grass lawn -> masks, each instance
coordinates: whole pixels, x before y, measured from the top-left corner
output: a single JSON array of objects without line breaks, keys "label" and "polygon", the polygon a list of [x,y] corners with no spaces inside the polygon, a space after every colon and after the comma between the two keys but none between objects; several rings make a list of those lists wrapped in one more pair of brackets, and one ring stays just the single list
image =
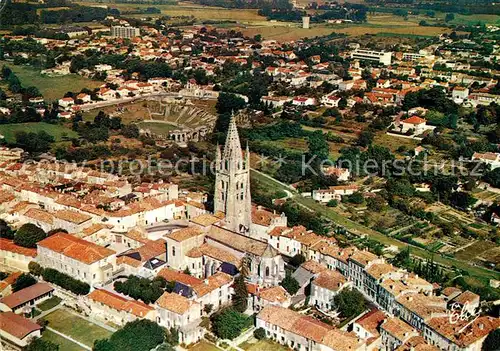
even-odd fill
[{"label": "grass lawn", "polygon": [[68,340],[49,330],[45,330],[42,336],[42,340],[49,341],[58,345],[59,345],[59,350],[63,351],[80,351],[84,350],[83,348],[76,344]]},{"label": "grass lawn", "polygon": [[0,134],[2,134],[8,142],[15,141],[15,133],[20,131],[29,132],[35,132],[44,131],[53,136],[56,141],[62,141],[66,137],[78,137],[78,134],[70,129],[64,126],[56,124],[51,124],[40,122],[31,122],[29,123],[7,124],[0,125]]},{"label": "grass lawn", "polygon": [[157,134],[166,134],[171,131],[180,128],[171,124],[158,122],[150,121],[145,121],[143,122],[138,123],[139,128],[144,129],[149,129],[152,133]]},{"label": "grass lawn", "polygon": [[219,351],[222,349],[220,349],[214,345],[204,340],[203,340],[188,348],[188,350],[193,351]]},{"label": "grass lawn", "polygon": [[251,344],[246,342],[239,345],[239,347],[247,351],[283,351],[290,350],[290,349],[270,340],[260,340],[255,343]]},{"label": "grass lawn", "polygon": [[46,311],[56,306],[61,302],[61,298],[55,296],[45,301],[36,306],[41,310],[44,311]]},{"label": "grass lawn", "polygon": [[65,334],[82,343],[91,347],[93,346],[95,340],[107,338],[111,336],[111,332],[73,314],[66,310],[58,309],[43,318],[48,321],[48,326],[60,332]]},{"label": "grass lawn", "polygon": [[9,62],[0,61],[0,65],[6,65],[10,67],[19,78],[23,87],[34,86],[38,88],[46,100],[54,101],[62,98],[67,91],[79,92],[81,89],[86,88],[92,89],[101,86],[105,82],[96,81],[74,74],[64,76],[52,77],[40,74],[39,70],[30,67],[15,65]]}]

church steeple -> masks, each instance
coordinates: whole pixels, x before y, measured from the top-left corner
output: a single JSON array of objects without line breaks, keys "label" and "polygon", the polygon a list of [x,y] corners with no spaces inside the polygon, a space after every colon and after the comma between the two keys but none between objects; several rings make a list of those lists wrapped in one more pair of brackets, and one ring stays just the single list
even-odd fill
[{"label": "church steeple", "polygon": [[234,118],[232,115],[229,125],[225,144],[222,154],[219,147],[217,148],[216,163],[216,179],[214,199],[214,208],[216,212],[221,211],[225,213],[225,220],[227,228],[240,233],[248,233],[251,222],[250,173],[249,153],[248,144],[244,156]]}]

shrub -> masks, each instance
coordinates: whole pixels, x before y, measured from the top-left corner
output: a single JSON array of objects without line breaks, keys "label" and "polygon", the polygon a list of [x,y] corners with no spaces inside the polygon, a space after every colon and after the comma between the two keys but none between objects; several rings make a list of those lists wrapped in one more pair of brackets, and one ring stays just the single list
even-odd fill
[{"label": "shrub", "polygon": [[40,276],[42,273],[43,269],[37,262],[33,261],[31,261],[28,265],[29,272],[34,275],[36,276]]},{"label": "shrub", "polygon": [[264,329],[261,327],[254,331],[254,337],[259,340],[264,339],[266,337],[266,333]]}]

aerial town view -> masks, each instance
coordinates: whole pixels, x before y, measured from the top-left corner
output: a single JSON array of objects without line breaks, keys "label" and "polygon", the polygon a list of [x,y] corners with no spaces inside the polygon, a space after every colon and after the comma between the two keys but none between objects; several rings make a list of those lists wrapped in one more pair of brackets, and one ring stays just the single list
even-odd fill
[{"label": "aerial town view", "polygon": [[0,350],[40,351],[489,351],[500,350],[500,2],[485,0],[0,0]]}]

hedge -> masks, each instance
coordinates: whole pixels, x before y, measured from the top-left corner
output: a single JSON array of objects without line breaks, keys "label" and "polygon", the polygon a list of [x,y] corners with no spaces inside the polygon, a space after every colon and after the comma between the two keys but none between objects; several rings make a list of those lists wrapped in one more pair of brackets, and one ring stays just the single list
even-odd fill
[{"label": "hedge", "polygon": [[89,284],[83,282],[73,278],[68,275],[51,268],[44,268],[42,271],[42,276],[45,281],[56,284],[57,285],[78,295],[85,295],[89,293],[90,289]]}]

